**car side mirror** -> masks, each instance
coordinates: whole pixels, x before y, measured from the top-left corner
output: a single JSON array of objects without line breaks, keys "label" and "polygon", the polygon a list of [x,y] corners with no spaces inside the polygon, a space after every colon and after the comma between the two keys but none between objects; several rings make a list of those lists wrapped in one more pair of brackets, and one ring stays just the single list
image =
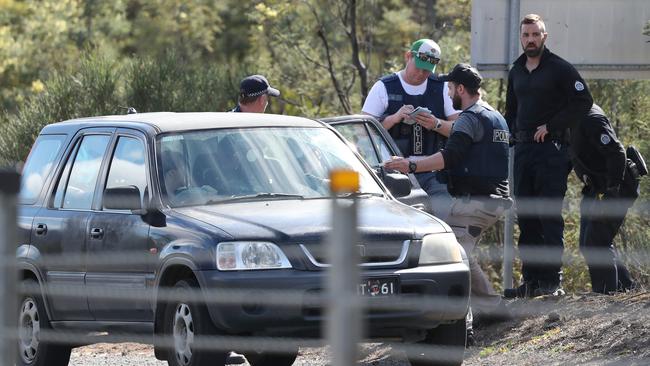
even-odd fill
[{"label": "car side mirror", "polygon": [[385,184],[388,188],[391,193],[396,197],[401,197],[408,196],[411,192],[411,183],[409,178],[407,175],[394,173],[385,173],[383,180]]},{"label": "car side mirror", "polygon": [[104,190],[103,203],[104,207],[108,209],[123,210],[129,210],[133,213],[142,215],[145,214],[145,210],[143,210],[139,188],[135,186],[131,185],[129,186],[125,186],[110,188]]}]

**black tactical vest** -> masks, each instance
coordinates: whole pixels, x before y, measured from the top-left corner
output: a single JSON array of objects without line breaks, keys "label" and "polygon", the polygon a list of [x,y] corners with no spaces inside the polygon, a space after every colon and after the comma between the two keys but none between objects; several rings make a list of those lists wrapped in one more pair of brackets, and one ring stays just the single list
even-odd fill
[{"label": "black tactical vest", "polygon": [[[446,118],[444,107],[443,82],[438,79],[436,75],[429,76],[425,93],[421,95],[411,95],[406,93],[402,86],[398,74],[391,74],[381,79],[386,88],[388,96],[388,106],[383,117],[394,114],[404,105],[412,104],[415,108],[419,106],[428,108],[436,117],[444,119]],[[417,124],[410,125],[402,122],[400,122],[388,130],[400,149],[404,156],[423,155],[431,155],[435,153],[443,147],[446,140],[443,136],[434,131],[428,130]]]},{"label": "black tactical vest", "polygon": [[469,151],[460,165],[453,168],[448,173],[453,177],[472,177],[497,182],[508,178],[508,162],[509,134],[508,127],[503,117],[497,112],[482,105],[475,104],[460,114],[471,113],[477,116],[483,127],[484,131],[483,138],[478,142],[472,144]]}]

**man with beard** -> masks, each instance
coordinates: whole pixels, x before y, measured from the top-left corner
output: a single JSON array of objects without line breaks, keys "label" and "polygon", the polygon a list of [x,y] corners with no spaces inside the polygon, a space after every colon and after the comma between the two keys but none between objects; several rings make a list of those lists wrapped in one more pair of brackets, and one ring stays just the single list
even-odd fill
[{"label": "man with beard", "polygon": [[386,168],[410,173],[445,169],[449,176],[448,189],[453,198],[450,213],[446,221],[454,232],[458,240],[468,254],[471,278],[471,302],[472,310],[480,321],[490,322],[507,318],[509,313],[501,297],[494,289],[475,258],[471,253],[483,232],[495,224],[512,202],[509,196],[508,175],[508,149],[509,135],[507,125],[502,115],[481,99],[480,85],[482,78],[476,69],[467,64],[457,64],[449,74],[440,76],[441,80],[449,81],[449,95],[452,99],[454,108],[463,110],[452,127],[450,136],[445,147],[439,152],[419,160],[396,157],[385,164]]},{"label": "man with beard", "polygon": [[[363,105],[362,112],[378,119],[394,139],[403,155],[415,159],[436,153],[444,144],[445,140],[444,136],[448,136],[453,121],[458,115],[459,111],[453,109],[447,91],[447,84],[440,80],[433,74],[440,59],[441,51],[437,43],[429,39],[421,39],[414,42],[404,54],[406,65],[403,70],[383,77],[373,85]],[[443,181],[435,172],[428,171],[414,175],[423,189],[431,198],[434,214],[444,220],[448,213],[451,198]],[[426,107],[429,112],[410,115],[417,107]]]},{"label": "man with beard", "polygon": [[563,200],[567,187],[567,178],[571,168],[567,146],[569,136],[567,130],[571,123],[581,121],[590,109],[593,101],[586,84],[575,68],[569,63],[551,52],[545,45],[547,35],[544,22],[539,15],[529,14],[524,17],[520,24],[520,39],[524,53],[514,63],[509,73],[506,103],[506,119],[515,143],[514,170],[514,192],[517,202],[518,225],[520,229],[519,248],[522,263],[523,285],[513,289],[506,289],[505,297],[527,297],[543,295],[562,295],[561,274],[564,223],[561,212]]}]

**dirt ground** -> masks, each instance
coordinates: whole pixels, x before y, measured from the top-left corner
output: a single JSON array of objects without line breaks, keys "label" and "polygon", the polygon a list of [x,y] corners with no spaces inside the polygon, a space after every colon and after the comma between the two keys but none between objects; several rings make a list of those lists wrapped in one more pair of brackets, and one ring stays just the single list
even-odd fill
[{"label": "dirt ground", "polygon": [[[650,365],[650,292],[645,291],[609,296],[590,294],[572,294],[559,298],[540,298],[513,301],[508,305],[516,318],[508,322],[476,328],[476,344],[468,348],[465,355],[465,365],[493,365],[497,366],[532,365]],[[155,360],[151,346],[125,343],[121,344],[101,344],[75,349],[70,364],[75,366],[114,365],[149,365],[162,366],[166,363]],[[357,364],[371,366],[405,366],[409,365],[403,353],[380,344],[363,344],[362,349],[362,360]],[[329,359],[326,348],[302,348],[294,366],[329,365]]]},{"label": "dirt ground", "polygon": [[476,345],[468,349],[465,365],[565,365],[569,364],[610,365],[650,365],[650,293],[646,291],[609,296],[594,294],[572,294],[559,298],[541,298],[529,300],[519,300],[510,304],[511,310],[519,317],[515,320],[505,323],[477,329],[476,336]]}]

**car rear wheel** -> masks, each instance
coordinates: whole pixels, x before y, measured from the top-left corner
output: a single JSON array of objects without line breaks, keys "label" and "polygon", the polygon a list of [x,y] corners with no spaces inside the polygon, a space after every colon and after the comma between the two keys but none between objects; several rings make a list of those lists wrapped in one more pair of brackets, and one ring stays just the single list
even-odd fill
[{"label": "car rear wheel", "polygon": [[18,319],[18,350],[17,365],[22,366],[66,366],[69,362],[72,347],[68,345],[51,343],[42,339],[41,332],[45,333],[50,332],[48,336],[52,337],[52,329],[45,309],[43,300],[37,290],[39,287],[37,282],[33,280],[25,280],[22,287],[27,290],[21,297]]},{"label": "car rear wheel", "polygon": [[205,305],[185,300],[196,296],[192,292],[198,291],[199,287],[195,280],[189,279],[177,282],[173,290],[174,300],[169,302],[165,310],[165,335],[168,337],[166,341],[174,345],[167,350],[167,361],[170,366],[224,366],[229,352],[208,349],[204,346],[205,337],[214,336],[218,333],[212,322]]},{"label": "car rear wheel", "polygon": [[295,361],[299,352],[297,346],[294,351],[278,353],[272,352],[251,352],[245,353],[246,358],[251,366],[291,366]]},{"label": "car rear wheel", "polygon": [[444,324],[428,331],[427,336],[424,340],[418,343],[418,345],[427,346],[431,346],[431,350],[426,350],[416,355],[409,355],[409,360],[412,366],[455,366],[462,365],[466,341],[466,324],[464,320],[451,324]]}]

